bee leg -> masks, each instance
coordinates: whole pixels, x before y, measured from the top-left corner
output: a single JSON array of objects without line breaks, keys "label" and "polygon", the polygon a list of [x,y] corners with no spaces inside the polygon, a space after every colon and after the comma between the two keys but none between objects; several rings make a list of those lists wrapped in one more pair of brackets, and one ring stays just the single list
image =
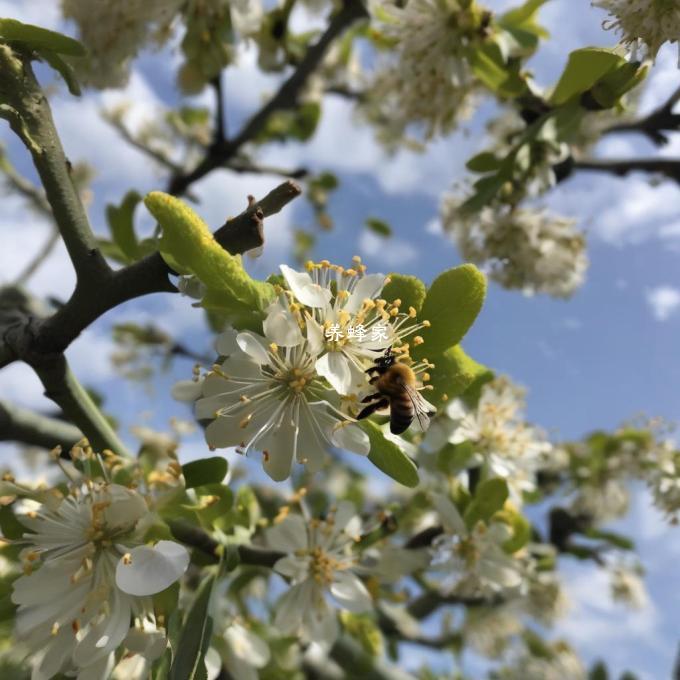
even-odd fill
[{"label": "bee leg", "polygon": [[363,409],[356,417],[357,420],[363,419],[369,416],[374,413],[381,408],[385,408],[389,406],[389,400],[386,398],[380,398],[380,400],[370,404]]}]

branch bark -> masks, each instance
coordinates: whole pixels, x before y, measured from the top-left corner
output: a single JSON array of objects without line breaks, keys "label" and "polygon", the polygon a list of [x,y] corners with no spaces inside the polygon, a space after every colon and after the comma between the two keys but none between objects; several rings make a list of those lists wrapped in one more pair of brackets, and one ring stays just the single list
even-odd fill
[{"label": "branch bark", "polygon": [[620,176],[625,176],[632,172],[640,171],[641,172],[661,174],[680,184],[680,160],[659,158],[660,159],[587,159],[575,161],[573,165],[573,170],[580,170],[604,172]]},{"label": "branch bark", "polygon": [[80,281],[109,272],[110,268],[99,251],[85,211],[70,175],[70,164],[65,155],[55,128],[49,104],[34,75],[29,57],[14,51],[7,45],[0,45],[0,115],[8,120],[13,130],[20,138],[30,153],[45,190],[46,195],[77,275]]},{"label": "branch bark", "polygon": [[184,194],[190,185],[226,163],[247,143],[253,140],[263,130],[272,114],[278,111],[294,108],[308,79],[321,62],[334,40],[356,21],[367,16],[367,12],[361,0],[344,0],[341,9],[332,19],[327,29],[315,44],[310,47],[296,69],[269,101],[245,123],[240,132],[232,139],[220,144],[213,145],[204,159],[191,171],[185,174],[177,174],[170,179],[167,192],[177,195]]},{"label": "branch bark", "polygon": [[631,122],[616,124],[605,130],[603,134],[622,133],[640,133],[646,135],[656,146],[662,146],[668,143],[669,139],[666,133],[680,130],[680,113],[674,113],[673,109],[680,100],[680,88],[678,88],[664,104],[643,118]]},{"label": "branch bark", "polygon": [[0,399],[0,441],[14,441],[19,443],[51,449],[58,445],[67,451],[84,436],[82,432],[75,426],[65,421],[43,415],[14,405]]}]

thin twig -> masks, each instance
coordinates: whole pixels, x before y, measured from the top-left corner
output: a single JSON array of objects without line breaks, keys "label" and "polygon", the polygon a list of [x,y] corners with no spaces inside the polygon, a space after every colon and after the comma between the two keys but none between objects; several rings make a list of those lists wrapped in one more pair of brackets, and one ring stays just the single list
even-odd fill
[{"label": "thin twig", "polygon": [[36,272],[40,267],[49,257],[60,240],[60,232],[54,225],[48,238],[37,254],[31,259],[15,280],[14,285],[25,285],[28,281]]},{"label": "thin twig", "polygon": [[214,170],[225,165],[245,144],[255,139],[265,127],[274,112],[293,108],[297,105],[299,96],[309,77],[322,61],[333,41],[358,19],[367,17],[367,12],[361,0],[344,0],[341,9],[332,19],[327,29],[315,44],[310,47],[291,76],[285,81],[275,95],[256,113],[246,122],[240,132],[232,139],[219,146],[212,146],[205,158],[191,171],[185,174],[177,174],[172,177],[168,186],[168,192],[177,195],[183,194],[192,183],[199,180]]},{"label": "thin twig", "polygon": [[573,165],[573,170],[599,171],[620,176],[624,176],[636,171],[663,175],[680,184],[680,160],[658,158],[660,159],[586,159],[575,161]]}]

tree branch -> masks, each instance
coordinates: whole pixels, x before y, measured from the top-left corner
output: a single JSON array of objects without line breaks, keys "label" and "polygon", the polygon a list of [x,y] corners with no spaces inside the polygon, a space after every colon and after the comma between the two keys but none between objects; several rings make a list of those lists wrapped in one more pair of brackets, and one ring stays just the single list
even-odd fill
[{"label": "tree branch", "polygon": [[[103,285],[97,288],[78,285],[69,301],[52,316],[41,323],[36,330],[31,349],[40,353],[61,353],[84,329],[109,310],[128,300],[158,292],[178,292],[167,277],[172,272],[159,253],[156,252],[131,265],[109,274]],[[240,254],[264,244],[263,217],[274,215],[301,193],[300,187],[291,180],[278,186],[259,201],[253,201],[246,210],[236,217],[228,220],[214,235],[217,241],[232,254]]]},{"label": "tree branch", "polygon": [[43,447],[49,449],[59,446],[66,451],[70,450],[74,444],[83,438],[83,434],[78,428],[67,422],[18,407],[4,400],[0,400],[0,441],[13,441],[29,445]]},{"label": "tree branch", "polygon": [[[168,525],[175,538],[186,545],[196,548],[216,563],[220,560],[218,554],[221,544],[200,528],[182,520],[169,520]],[[270,550],[247,545],[238,545],[238,551],[240,562],[245,565],[272,568],[285,554],[278,551]]]},{"label": "tree branch", "polygon": [[87,437],[94,449],[99,450],[108,449],[121,456],[129,456],[129,453],[109,423],[71,371],[65,357],[61,355],[45,358],[31,365],[40,379],[45,389],[45,395],[60,406],[66,417],[79,428]]},{"label": "tree branch", "polygon": [[659,174],[663,175],[680,184],[680,160],[658,158],[660,159],[587,159],[574,161],[573,170],[580,170],[604,172],[619,176],[623,176],[636,171]]},{"label": "tree branch", "polygon": [[190,173],[174,175],[169,182],[168,192],[177,195],[183,194],[191,184],[223,165],[237,153],[243,145],[252,140],[263,130],[272,114],[278,111],[294,108],[297,104],[299,96],[308,79],[323,59],[333,41],[358,19],[367,17],[367,12],[361,0],[343,0],[342,8],[332,19],[327,29],[316,43],[310,47],[296,69],[282,85],[276,94],[256,113],[246,122],[240,132],[232,139],[222,144],[212,146],[207,156]]},{"label": "tree branch", "polygon": [[55,128],[49,104],[34,75],[29,57],[14,51],[7,45],[0,45],[0,115],[8,120],[13,130],[20,138],[29,151],[42,182],[48,200],[79,280],[84,280],[107,273],[110,269],[99,251],[78,193],[70,175],[70,164],[65,155]]},{"label": "tree branch", "polygon": [[616,124],[605,130],[602,134],[623,133],[640,133],[646,135],[656,146],[668,145],[669,139],[666,132],[674,132],[680,130],[680,113],[674,113],[673,109],[680,100],[680,88],[678,88],[664,104],[643,118],[631,122]]}]

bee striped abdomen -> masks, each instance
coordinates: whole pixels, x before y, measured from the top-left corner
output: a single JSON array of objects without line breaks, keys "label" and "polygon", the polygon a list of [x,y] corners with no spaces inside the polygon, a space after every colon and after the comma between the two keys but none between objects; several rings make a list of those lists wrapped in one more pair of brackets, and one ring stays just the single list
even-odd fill
[{"label": "bee striped abdomen", "polygon": [[406,392],[402,391],[397,394],[393,395],[390,400],[390,431],[394,434],[400,434],[407,430],[411,424],[414,418],[414,408],[411,400]]}]

